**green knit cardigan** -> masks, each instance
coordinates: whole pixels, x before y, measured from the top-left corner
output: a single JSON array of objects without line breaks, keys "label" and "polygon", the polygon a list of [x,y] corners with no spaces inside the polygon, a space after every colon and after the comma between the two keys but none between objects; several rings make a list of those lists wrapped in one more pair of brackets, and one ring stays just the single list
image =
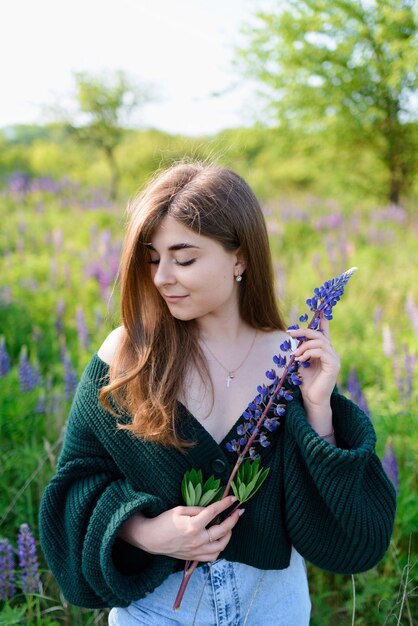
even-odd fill
[{"label": "green knit cardigan", "polygon": [[[150,518],[182,503],[180,487],[183,475],[190,468],[201,468],[206,478],[213,474],[226,483],[229,469],[235,464],[236,454],[226,451],[225,443],[236,436],[236,426],[244,420],[243,415],[219,445],[199,422],[182,404],[178,403],[179,434],[198,443],[185,453],[137,438],[130,433],[116,428],[116,418],[98,405],[98,391],[108,380],[108,366],[95,353],[83,373],[74,398],[56,473],[43,494],[40,512],[40,537],[47,562],[68,602],[85,607],[125,606],[151,592],[173,572],[182,568],[183,562],[164,555],[151,555],[128,544],[118,537],[121,525],[138,510]],[[271,446],[261,449],[261,465],[271,468],[268,477],[254,498],[245,503],[246,512],[233,530],[232,537],[221,557],[263,569],[280,569],[288,567],[292,544],[305,559],[326,570],[339,573],[356,573],[372,568],[383,556],[390,542],[396,506],[394,490],[375,453],[375,432],[369,419],[355,404],[335,392],[331,395],[333,422],[339,447],[332,446],[315,432],[307,422],[300,393],[289,404],[282,424],[272,436]]]}]

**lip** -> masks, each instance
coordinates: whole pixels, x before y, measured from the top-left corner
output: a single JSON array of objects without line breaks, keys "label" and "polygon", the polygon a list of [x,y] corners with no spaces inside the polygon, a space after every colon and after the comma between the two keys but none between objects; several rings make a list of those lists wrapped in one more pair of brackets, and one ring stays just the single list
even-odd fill
[{"label": "lip", "polygon": [[189,296],[186,295],[182,296],[177,296],[173,295],[171,296],[167,295],[163,295],[164,299],[169,302],[176,302],[185,298]]}]

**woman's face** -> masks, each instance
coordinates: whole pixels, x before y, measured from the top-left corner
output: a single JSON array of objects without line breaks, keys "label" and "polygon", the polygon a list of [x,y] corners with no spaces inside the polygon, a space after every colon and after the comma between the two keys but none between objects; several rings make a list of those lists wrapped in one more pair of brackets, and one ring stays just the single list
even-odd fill
[{"label": "woman's face", "polygon": [[215,240],[194,232],[170,216],[166,216],[156,230],[148,246],[150,252],[151,274],[154,283],[174,317],[185,321],[202,318],[209,315],[229,314],[238,307],[238,286],[234,277],[244,271],[244,266],[236,252],[228,252]]}]

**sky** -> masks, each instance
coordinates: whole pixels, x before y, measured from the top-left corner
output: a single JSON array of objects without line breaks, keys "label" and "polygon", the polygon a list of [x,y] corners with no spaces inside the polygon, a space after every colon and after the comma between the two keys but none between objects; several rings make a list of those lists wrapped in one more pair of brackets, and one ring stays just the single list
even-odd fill
[{"label": "sky", "polygon": [[233,67],[236,47],[244,42],[241,28],[244,23],[254,23],[254,12],[262,5],[258,0],[9,0],[0,5],[0,20],[3,25],[0,40],[0,58],[2,95],[0,99],[0,127],[21,123],[45,123],[50,119],[51,109],[57,106],[69,107],[74,93],[74,72],[83,71],[94,74],[123,70],[137,83],[150,86],[157,98],[143,107],[132,121],[132,125],[191,135],[212,134],[224,128],[252,125],[257,111],[255,100],[256,85]]}]

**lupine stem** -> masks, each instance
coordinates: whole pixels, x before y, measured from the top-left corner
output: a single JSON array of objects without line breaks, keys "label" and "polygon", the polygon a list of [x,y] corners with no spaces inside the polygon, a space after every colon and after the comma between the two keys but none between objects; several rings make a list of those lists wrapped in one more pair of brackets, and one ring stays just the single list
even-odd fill
[{"label": "lupine stem", "polygon": [[[252,434],[239,456],[231,473],[221,499],[223,499],[228,496],[233,481],[245,457],[258,433],[272,405],[280,390],[283,386],[289,373],[290,368],[294,365],[295,359],[293,354],[289,360],[280,379],[271,395],[269,400],[257,422]],[[191,576],[200,561],[193,561],[190,566],[190,561],[186,561],[184,571],[183,578],[172,609],[179,610],[181,602]],[[307,328],[312,328],[316,320],[320,315],[320,311],[316,311],[313,316]],[[238,503],[227,516],[228,517],[239,507],[240,503]],[[299,340],[298,348],[306,339]],[[214,524],[217,520],[212,520],[208,527]]]},{"label": "lupine stem", "polygon": [[[310,308],[314,313],[307,327],[309,329],[313,328],[315,329],[319,328],[319,321],[322,316],[327,319],[332,319],[332,308],[340,298],[344,291],[344,286],[357,268],[352,268],[336,278],[326,282],[320,289],[315,289],[313,298],[306,301]],[[234,467],[231,472],[221,500],[228,496],[233,481],[239,469],[262,427],[268,413],[273,403],[283,386],[295,362],[295,358],[293,354],[286,363],[283,373],[274,390],[270,394],[270,398],[259,418],[250,437],[246,443],[244,449],[240,453]],[[182,581],[176,598],[173,607],[176,610],[180,608],[181,602],[189,580],[199,561],[186,561]],[[239,501],[232,511],[226,516],[229,517],[240,505]],[[207,529],[219,520],[215,519],[208,524]],[[298,347],[306,340],[305,336],[299,340]],[[306,314],[304,321],[308,319]],[[318,307],[318,299],[320,303]]]}]

